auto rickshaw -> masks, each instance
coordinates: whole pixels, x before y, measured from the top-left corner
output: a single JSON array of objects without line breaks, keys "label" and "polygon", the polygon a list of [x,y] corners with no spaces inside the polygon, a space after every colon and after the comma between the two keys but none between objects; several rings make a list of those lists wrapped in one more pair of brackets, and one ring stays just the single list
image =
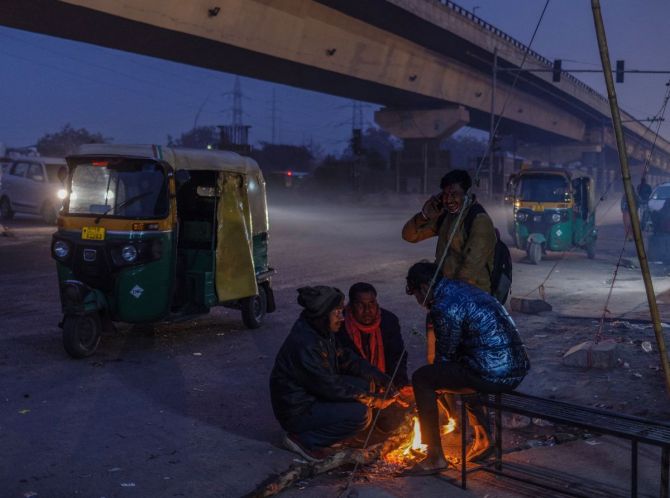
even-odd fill
[{"label": "auto rickshaw", "polygon": [[584,176],[572,179],[570,173],[561,169],[529,169],[519,172],[514,181],[513,213],[514,219],[512,234],[517,248],[526,250],[529,261],[533,264],[537,264],[541,261],[542,255],[548,251],[566,251],[576,247],[585,249],[589,259],[594,259],[597,230],[595,223],[595,193],[592,179]]},{"label": "auto rickshaw", "polygon": [[92,144],[81,147],[77,154],[67,157],[68,169],[67,193],[51,245],[52,256],[56,261],[63,315],[63,342],[67,353],[76,358],[88,357],[97,350],[102,331],[114,330],[113,322],[145,324],[182,319],[206,313],[214,306],[240,308],[244,324],[249,328],[261,327],[265,314],[276,309],[270,280],[274,270],[268,266],[268,219],[264,178],[256,162],[232,152],[177,149],[157,146]]}]

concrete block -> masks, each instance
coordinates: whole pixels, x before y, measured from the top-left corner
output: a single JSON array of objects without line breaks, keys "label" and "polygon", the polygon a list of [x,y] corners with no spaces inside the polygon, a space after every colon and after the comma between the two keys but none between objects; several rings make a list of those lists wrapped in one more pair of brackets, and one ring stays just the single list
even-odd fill
[{"label": "concrete block", "polygon": [[530,426],[531,422],[531,418],[523,415],[517,414],[510,414],[504,413],[502,416],[502,424],[504,428],[511,429],[521,429]]},{"label": "concrete block", "polygon": [[552,311],[552,306],[544,300],[520,298],[513,297],[510,302],[510,306],[513,312],[514,311],[527,314],[535,314],[547,311]]},{"label": "concrete block", "polygon": [[612,369],[616,364],[617,352],[617,345],[615,341],[611,340],[604,340],[595,345],[593,341],[587,341],[572,347],[564,355],[562,361],[564,365],[582,368]]}]

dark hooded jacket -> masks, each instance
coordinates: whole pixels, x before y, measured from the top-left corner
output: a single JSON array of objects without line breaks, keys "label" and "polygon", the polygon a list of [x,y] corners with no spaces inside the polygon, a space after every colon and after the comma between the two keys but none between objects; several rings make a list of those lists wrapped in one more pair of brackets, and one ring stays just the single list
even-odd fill
[{"label": "dark hooded jacket", "polygon": [[369,405],[375,397],[381,397],[348,382],[345,376],[359,377],[386,386],[389,378],[352,351],[338,345],[332,333],[317,331],[305,318],[300,317],[295,323],[277,355],[270,379],[271,400],[275,416],[284,428],[290,420],[304,413],[317,401],[356,401]]},{"label": "dark hooded jacket", "polygon": [[442,279],[435,287],[433,294],[434,299],[430,309],[430,318],[434,326],[436,339],[436,361],[457,361],[483,380],[499,385],[503,390],[515,388],[523,379],[530,368],[529,359],[515,324],[503,306],[492,296],[471,285],[456,280]]}]

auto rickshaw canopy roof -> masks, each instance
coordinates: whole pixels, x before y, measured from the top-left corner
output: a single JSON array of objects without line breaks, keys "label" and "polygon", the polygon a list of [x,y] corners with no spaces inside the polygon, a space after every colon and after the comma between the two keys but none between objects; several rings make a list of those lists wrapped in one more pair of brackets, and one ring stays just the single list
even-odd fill
[{"label": "auto rickshaw canopy roof", "polygon": [[136,145],[114,144],[86,144],[79,147],[76,156],[117,156],[152,159],[158,161],[164,161],[168,163],[176,170],[201,170],[228,171],[246,175],[262,177],[262,173],[256,161],[251,158],[242,156],[234,152],[228,151],[189,149],[185,149],[143,144]]}]

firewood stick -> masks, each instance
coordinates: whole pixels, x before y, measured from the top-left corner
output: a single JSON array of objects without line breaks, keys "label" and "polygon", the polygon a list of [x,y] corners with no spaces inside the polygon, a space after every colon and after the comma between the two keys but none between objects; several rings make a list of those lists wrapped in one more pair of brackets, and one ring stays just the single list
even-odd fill
[{"label": "firewood stick", "polygon": [[243,497],[246,498],[263,498],[273,496],[286,489],[298,481],[316,476],[347,464],[369,464],[384,455],[400,447],[407,439],[412,430],[412,416],[407,416],[403,422],[384,442],[373,445],[365,449],[356,449],[348,448],[341,450],[322,461],[311,463],[296,463],[291,465],[288,470],[278,475],[271,476],[260,484],[255,490]]}]

